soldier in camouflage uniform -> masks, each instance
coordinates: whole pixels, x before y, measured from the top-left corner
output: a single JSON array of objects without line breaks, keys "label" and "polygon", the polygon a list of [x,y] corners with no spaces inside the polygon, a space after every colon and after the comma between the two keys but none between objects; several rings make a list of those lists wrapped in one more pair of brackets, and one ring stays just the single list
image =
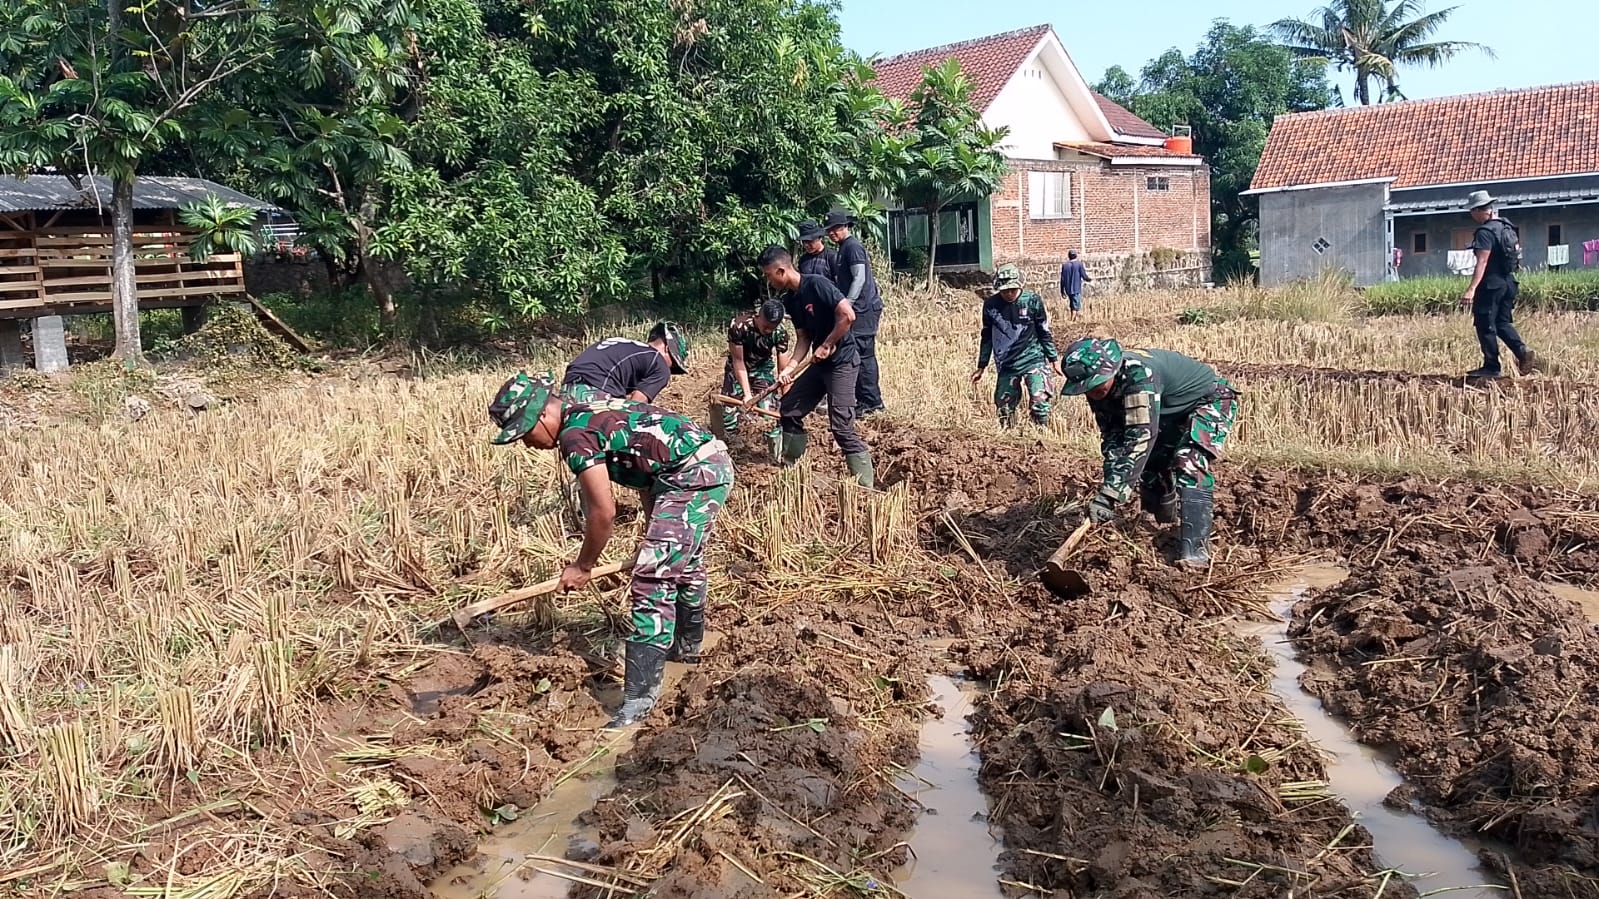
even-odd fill
[{"label": "soldier in camouflage uniform", "polygon": [[1002,426],[1014,427],[1024,385],[1030,398],[1030,418],[1037,426],[1047,425],[1051,407],[1052,388],[1051,375],[1058,373],[1057,352],[1042,299],[1033,291],[1024,291],[1022,275],[1014,264],[998,268],[993,286],[994,292],[983,304],[979,360],[971,381],[977,384],[992,357],[998,364],[998,377],[993,398]]},{"label": "soldier in camouflage uniform", "polygon": [[589,507],[580,554],[561,571],[560,586],[566,592],[584,587],[612,534],[615,511],[611,483],[640,490],[649,521],[631,578],[633,633],[627,638],[624,701],[608,727],[627,727],[645,718],[657,699],[666,660],[697,661],[704,635],[707,582],[704,555],[717,516],[731,490],[735,474],[725,446],[693,421],[660,407],[618,399],[578,404],[560,398],[550,373],[531,377],[522,372],[502,385],[488,411],[499,430],[493,444],[520,442],[537,449],[558,449],[568,468],[576,475]]},{"label": "soldier in camouflage uniform", "polygon": [[1116,507],[1130,499],[1134,483],[1139,485],[1143,504],[1162,524],[1180,521],[1179,564],[1192,567],[1209,565],[1208,542],[1212,526],[1214,479],[1210,464],[1219,457],[1236,419],[1240,393],[1210,366],[1166,349],[1125,350],[1113,339],[1084,338],[1069,346],[1063,359],[1064,395],[1086,395],[1102,436],[1103,485],[1090,504],[1089,517],[1098,523],[1114,519]]},{"label": "soldier in camouflage uniform", "polygon": [[[771,299],[764,302],[756,312],[741,314],[732,320],[727,330],[728,358],[724,370],[723,395],[746,399],[775,383],[777,371],[788,366],[790,341],[787,328],[783,324],[785,309],[781,300]],[[741,407],[726,406],[723,413],[723,426],[728,433],[737,432],[741,417]],[[775,458],[779,451],[780,427],[777,418],[771,418],[766,434]],[[760,407],[777,414],[780,400],[775,391],[761,401]]]}]

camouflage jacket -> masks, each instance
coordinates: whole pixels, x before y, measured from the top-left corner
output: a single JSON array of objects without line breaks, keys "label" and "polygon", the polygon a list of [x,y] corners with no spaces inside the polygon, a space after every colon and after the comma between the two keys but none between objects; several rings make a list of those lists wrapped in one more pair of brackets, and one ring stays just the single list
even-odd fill
[{"label": "camouflage jacket", "polygon": [[1014,302],[1008,302],[996,293],[983,303],[978,368],[986,368],[991,358],[996,361],[1001,372],[1010,373],[1025,371],[1047,361],[1052,363],[1058,356],[1043,300],[1033,291],[1023,291]]},{"label": "camouflage jacket", "polygon": [[622,400],[611,400],[599,403],[571,405],[565,410],[558,436],[558,450],[573,474],[578,474],[596,465],[605,464],[610,480],[620,485],[645,490],[653,488],[659,475],[674,471],[690,456],[714,439],[713,435],[691,420],[660,407]]},{"label": "camouflage jacket", "polygon": [[1108,396],[1088,402],[1101,434],[1101,451],[1103,458],[1103,481],[1101,493],[1118,503],[1127,501],[1143,474],[1161,427],[1182,427],[1186,417],[1222,385],[1216,371],[1208,365],[1175,352],[1160,350],[1127,350]]},{"label": "camouflage jacket", "polygon": [[762,334],[756,326],[754,313],[745,313],[733,318],[727,330],[727,339],[730,347],[737,346],[743,348],[746,367],[753,372],[772,365],[775,355],[789,351],[791,343],[787,326],[781,324],[770,334]]}]

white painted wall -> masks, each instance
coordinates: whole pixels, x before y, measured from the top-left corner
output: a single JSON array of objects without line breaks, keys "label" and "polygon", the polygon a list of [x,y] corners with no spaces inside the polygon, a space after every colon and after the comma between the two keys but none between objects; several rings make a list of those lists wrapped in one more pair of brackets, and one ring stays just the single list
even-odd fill
[{"label": "white painted wall", "polygon": [[1008,127],[1010,132],[1003,146],[1004,153],[1011,158],[1052,160],[1058,158],[1054,143],[1104,140],[1105,136],[1095,136],[1081,113],[1070,103],[1063,84],[1076,75],[1069,68],[1072,64],[1046,40],[1038,52],[1022,65],[990,104],[982,118],[989,127]]}]

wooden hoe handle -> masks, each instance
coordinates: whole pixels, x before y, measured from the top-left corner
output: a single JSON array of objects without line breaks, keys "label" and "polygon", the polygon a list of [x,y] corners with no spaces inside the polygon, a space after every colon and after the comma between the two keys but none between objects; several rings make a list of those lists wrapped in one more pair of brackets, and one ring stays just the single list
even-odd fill
[{"label": "wooden hoe handle", "polygon": [[[479,616],[540,596],[555,592],[560,587],[560,578],[556,577],[534,585],[509,592],[462,607],[451,616],[454,622],[463,629]],[[635,561],[630,560],[596,567],[592,572],[592,577],[596,579],[615,575],[629,571],[634,567]]]}]

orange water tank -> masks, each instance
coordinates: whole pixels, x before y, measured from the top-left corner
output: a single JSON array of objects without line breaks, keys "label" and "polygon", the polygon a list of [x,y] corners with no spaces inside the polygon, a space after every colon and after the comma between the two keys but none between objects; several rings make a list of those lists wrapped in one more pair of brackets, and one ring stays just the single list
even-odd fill
[{"label": "orange water tank", "polygon": [[1176,135],[1165,139],[1164,146],[1167,150],[1188,155],[1192,155],[1193,149],[1193,144],[1192,137],[1188,135]]}]

